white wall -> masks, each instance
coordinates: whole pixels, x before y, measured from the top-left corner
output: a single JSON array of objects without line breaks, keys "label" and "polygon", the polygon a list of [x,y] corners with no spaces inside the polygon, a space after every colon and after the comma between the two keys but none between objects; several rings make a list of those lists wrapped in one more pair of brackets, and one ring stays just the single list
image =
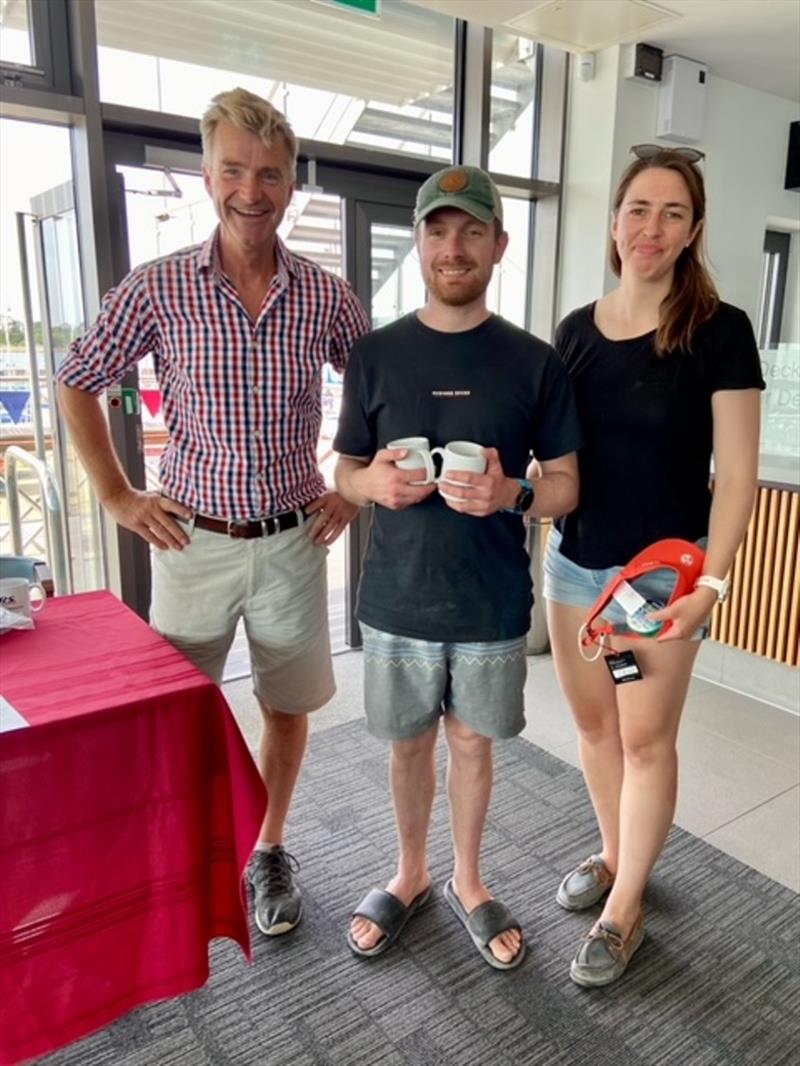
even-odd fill
[{"label": "white wall", "polygon": [[[783,190],[789,124],[800,117],[798,104],[714,76],[711,72],[708,79],[705,135],[699,146],[707,153],[704,168],[708,204],[707,245],[712,267],[722,298],[744,309],[754,322],[757,308],[764,231],[769,215],[800,219],[800,193]],[[598,54],[598,76],[589,83],[578,82],[573,64],[567,125],[564,210],[558,317],[608,291],[616,281],[604,265],[610,199],[617,179],[631,158],[630,145],[655,141],[658,88],[620,77],[621,49],[617,46]]]},{"label": "white wall", "polygon": [[722,297],[743,308],[755,322],[761,273],[764,232],[770,215],[800,218],[800,193],[783,189],[790,122],[800,118],[800,108],[790,101],[711,76],[709,80],[708,106],[704,147],[707,152],[708,248]]},{"label": "white wall", "polygon": [[619,47],[613,47],[598,54],[594,79],[590,82],[578,81],[573,61],[568,102],[565,159],[566,180],[564,185],[557,321],[570,310],[593,300],[601,294],[609,224],[608,205],[613,160]]}]

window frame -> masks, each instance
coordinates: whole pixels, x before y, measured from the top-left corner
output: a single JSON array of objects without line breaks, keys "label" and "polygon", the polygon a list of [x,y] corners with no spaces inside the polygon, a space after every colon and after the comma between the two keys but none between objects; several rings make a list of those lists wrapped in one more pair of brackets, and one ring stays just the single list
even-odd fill
[{"label": "window frame", "polygon": [[[73,171],[83,292],[87,321],[96,316],[101,295],[116,282],[121,265],[113,260],[119,242],[112,237],[120,223],[118,215],[119,181],[113,166],[115,136],[136,132],[179,152],[199,147],[197,121],[185,117],[104,103],[99,98],[95,0],[29,0],[36,67],[1,64],[0,80],[6,80],[0,112],[3,116],[68,125],[72,132]],[[547,340],[552,334],[558,266],[567,76],[567,56],[545,47],[538,78],[531,178],[493,173],[501,194],[528,201],[531,213],[525,315],[528,328]],[[455,19],[454,84],[452,163],[486,165],[486,133],[480,118],[489,114],[492,33],[485,27]],[[320,171],[330,166],[348,171],[369,201],[370,174],[418,182],[446,162],[363,147],[317,143],[303,140],[301,157],[314,159]],[[140,609],[149,591],[141,587],[144,571],[132,564],[124,533],[108,522],[105,529],[109,584],[122,591],[126,602]],[[143,541],[133,549],[145,550]]]},{"label": "window frame", "polygon": [[70,66],[67,0],[27,0],[29,20],[29,32],[34,60],[30,65],[0,61],[0,78],[6,89],[38,89],[68,95],[73,91]]}]

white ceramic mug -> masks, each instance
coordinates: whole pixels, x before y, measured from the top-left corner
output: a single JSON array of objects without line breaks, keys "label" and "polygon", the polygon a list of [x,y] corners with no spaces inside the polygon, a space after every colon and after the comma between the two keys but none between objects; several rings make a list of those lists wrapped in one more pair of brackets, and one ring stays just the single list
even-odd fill
[{"label": "white ceramic mug", "polygon": [[[15,612],[29,618],[44,607],[46,596],[43,586],[37,582],[29,582],[25,577],[10,577],[0,579],[0,605],[7,610]],[[31,596],[31,591],[37,592],[39,598],[34,600]]]},{"label": "white ceramic mug", "polygon": [[425,485],[431,483],[435,480],[435,472],[429,440],[425,437],[407,437],[390,441],[386,448],[407,450],[407,455],[403,458],[395,461],[395,465],[400,469],[411,471],[419,471],[419,479],[408,483],[414,485]]},{"label": "white ceramic mug", "polygon": [[[441,456],[441,469],[435,480],[439,483],[459,484],[448,477],[448,473],[457,471],[481,474],[485,472],[487,463],[483,447],[477,443],[465,441],[452,441],[445,446],[432,449],[431,456]],[[440,487],[439,493],[447,499],[461,499],[443,492]]]}]

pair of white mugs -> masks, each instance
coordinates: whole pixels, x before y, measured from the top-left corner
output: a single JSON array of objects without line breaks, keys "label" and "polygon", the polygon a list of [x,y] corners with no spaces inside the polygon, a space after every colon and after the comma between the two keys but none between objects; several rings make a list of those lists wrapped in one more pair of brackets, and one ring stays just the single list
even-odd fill
[{"label": "pair of white mugs", "polygon": [[[44,607],[46,596],[43,586],[37,582],[31,582],[23,577],[0,578],[0,606],[5,610],[29,619]],[[36,594],[35,598],[31,595],[32,591]]]},{"label": "pair of white mugs", "polygon": [[[444,446],[431,449],[428,437],[407,437],[390,441],[386,447],[392,449],[407,449],[407,455],[394,463],[398,468],[410,471],[419,471],[420,477],[409,483],[416,485],[438,484],[443,483],[458,484],[458,481],[448,478],[448,473],[457,471],[481,474],[485,472],[487,463],[483,447],[479,444],[467,441],[453,441]],[[441,467],[437,475],[434,462],[435,455],[441,458]],[[440,494],[446,498],[455,498],[440,490]]]}]

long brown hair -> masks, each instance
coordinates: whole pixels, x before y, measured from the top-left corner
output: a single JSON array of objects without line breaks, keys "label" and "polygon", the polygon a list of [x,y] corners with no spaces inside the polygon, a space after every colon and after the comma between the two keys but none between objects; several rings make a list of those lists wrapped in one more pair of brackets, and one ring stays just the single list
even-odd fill
[{"label": "long brown hair", "polygon": [[[655,341],[656,354],[663,355],[681,348],[689,351],[695,330],[713,315],[719,304],[719,296],[707,268],[704,249],[704,227],[698,224],[704,220],[706,200],[702,175],[697,167],[675,151],[667,148],[645,159],[636,158],[622,175],[613,200],[613,215],[617,215],[631,182],[643,171],[650,168],[666,169],[677,172],[683,179],[689,192],[692,206],[692,226],[698,228],[689,246],[683,250],[675,263],[672,288],[659,307],[659,321]],[[621,262],[613,236],[609,248],[609,263],[614,274],[619,277],[621,273]]]}]

